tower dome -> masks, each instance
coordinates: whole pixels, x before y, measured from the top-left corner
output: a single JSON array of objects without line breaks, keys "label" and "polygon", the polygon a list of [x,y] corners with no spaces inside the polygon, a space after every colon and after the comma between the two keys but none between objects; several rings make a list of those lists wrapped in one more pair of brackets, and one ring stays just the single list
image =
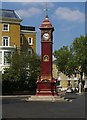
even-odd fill
[{"label": "tower dome", "polygon": [[54,29],[50,21],[49,20],[48,15],[46,15],[45,19],[42,23],[40,27],[40,29],[48,28],[52,28],[54,31]]}]

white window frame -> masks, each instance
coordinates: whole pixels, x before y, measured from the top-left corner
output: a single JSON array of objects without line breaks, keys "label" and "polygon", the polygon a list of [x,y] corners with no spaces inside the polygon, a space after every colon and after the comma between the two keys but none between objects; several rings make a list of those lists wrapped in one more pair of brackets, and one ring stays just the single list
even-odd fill
[{"label": "white window frame", "polygon": [[[3,36],[2,39],[2,46],[6,46],[9,46],[10,44],[10,37],[7,36]],[[5,41],[5,45],[4,44],[3,39],[4,41],[4,37],[7,37],[8,39],[8,45],[6,45],[6,43]]]},{"label": "white window frame", "polygon": [[[29,45],[33,45],[33,38],[31,37],[28,37],[28,42]],[[31,38],[31,43],[29,40]]]},{"label": "white window frame", "polygon": [[[2,31],[9,31],[9,24],[5,24],[5,22],[2,26]],[[4,29],[4,25],[7,25],[8,27],[8,29],[6,30]]]}]

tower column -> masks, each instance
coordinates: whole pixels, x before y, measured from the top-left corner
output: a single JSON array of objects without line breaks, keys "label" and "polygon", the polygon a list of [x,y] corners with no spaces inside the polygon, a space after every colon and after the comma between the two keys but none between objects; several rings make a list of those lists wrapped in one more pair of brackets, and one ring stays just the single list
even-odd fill
[{"label": "tower column", "polygon": [[45,19],[42,23],[40,27],[41,33],[41,76],[40,80],[37,80],[37,95],[52,95],[52,96],[56,95],[56,81],[57,80],[53,79],[52,74],[52,51],[53,37],[53,33],[54,29],[48,18],[48,15],[46,15]]}]

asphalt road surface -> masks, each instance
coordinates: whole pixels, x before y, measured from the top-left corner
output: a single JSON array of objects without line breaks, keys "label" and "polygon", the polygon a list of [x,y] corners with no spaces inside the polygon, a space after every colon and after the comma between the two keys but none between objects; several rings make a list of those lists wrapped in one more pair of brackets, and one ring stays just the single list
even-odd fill
[{"label": "asphalt road surface", "polygon": [[71,93],[70,95],[70,93],[65,95],[65,98],[71,99],[73,101],[71,102],[61,102],[63,101],[59,102],[35,102],[31,101],[27,102],[24,100],[26,98],[22,97],[6,97],[2,99],[2,118],[84,118],[86,117],[86,113],[85,109],[86,105],[85,98],[86,95],[85,94],[81,95]]}]

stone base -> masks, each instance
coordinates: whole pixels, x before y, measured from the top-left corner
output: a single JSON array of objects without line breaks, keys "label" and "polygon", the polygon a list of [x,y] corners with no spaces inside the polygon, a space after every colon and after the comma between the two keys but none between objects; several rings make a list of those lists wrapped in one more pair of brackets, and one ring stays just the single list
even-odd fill
[{"label": "stone base", "polygon": [[26,98],[26,101],[49,101],[53,102],[58,101],[65,101],[64,97],[61,98],[60,96],[29,96],[27,100]]},{"label": "stone base", "polygon": [[51,81],[47,80],[39,81],[41,80],[37,81],[37,90],[36,95],[43,96],[57,96],[56,91],[56,81],[54,80]]},{"label": "stone base", "polygon": [[37,91],[36,95],[39,96],[37,95],[42,96],[57,96],[57,93],[54,91],[49,91],[51,90],[46,91],[44,90],[40,90],[42,91]]}]

